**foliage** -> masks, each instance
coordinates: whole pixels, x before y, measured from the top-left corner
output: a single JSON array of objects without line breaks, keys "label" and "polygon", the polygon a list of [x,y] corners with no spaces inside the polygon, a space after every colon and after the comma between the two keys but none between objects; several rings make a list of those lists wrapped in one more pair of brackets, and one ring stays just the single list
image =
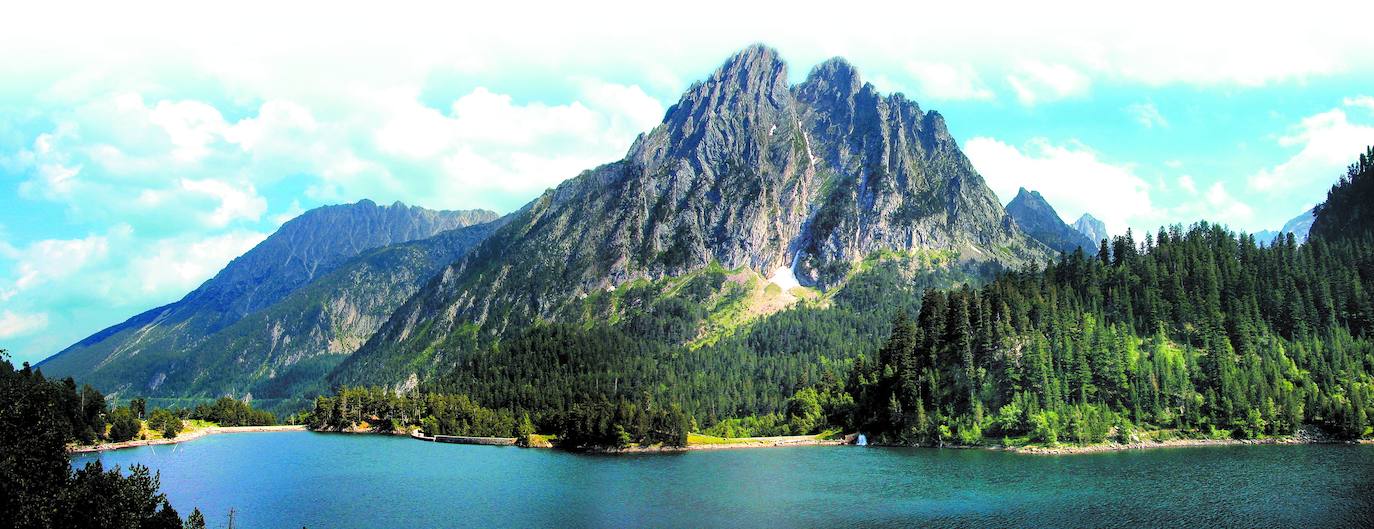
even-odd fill
[{"label": "foliage", "polygon": [[277,423],[275,415],[266,411],[255,409],[250,405],[241,401],[227,397],[223,397],[212,403],[203,403],[196,406],[190,411],[189,418],[207,421],[219,424],[221,426],[262,426],[273,425]]},{"label": "foliage", "polygon": [[[642,400],[645,392],[656,402],[677,404],[698,424],[709,427],[727,419],[786,414],[792,396],[807,387],[834,387],[833,395],[846,400],[842,382],[853,357],[877,347],[894,313],[917,308],[922,287],[945,287],[978,278],[991,271],[978,265],[956,264],[950,256],[933,252],[893,252],[864,261],[843,287],[814,302],[802,301],[790,308],[738,326],[720,325],[721,311],[735,311],[741,286],[716,267],[686,277],[632,283],[588,298],[579,316],[563,323],[538,323],[487,349],[470,352],[445,352],[453,361],[451,372],[421,385],[424,393],[463,394],[488,407],[528,410],[537,426],[553,428],[555,417],[577,404]],[[704,329],[728,328],[709,342],[693,340]],[[823,423],[835,424],[828,412]]]},{"label": "foliage", "polygon": [[[78,393],[73,380],[49,381],[26,364],[17,371],[0,350],[0,428],[0,528],[41,528],[64,527],[169,529],[182,527],[181,520],[160,492],[157,475],[150,475],[146,467],[133,466],[126,477],[118,468],[107,470],[97,461],[73,472],[66,451],[66,444],[94,440],[94,430],[104,430],[105,399],[88,386]],[[138,421],[131,410],[124,408],[122,414],[134,422],[136,434]]]},{"label": "foliage", "polygon": [[606,401],[574,404],[570,409],[557,415],[554,420],[559,440],[559,447],[569,449],[622,448],[635,444],[642,446],[660,445],[672,447],[687,446],[688,434],[694,427],[690,417],[676,405],[658,406],[646,396],[641,402],[621,401],[614,405]]},{"label": "foliage", "polygon": [[1343,238],[1353,238],[1357,239],[1374,234],[1374,145],[1359,155],[1358,161],[1350,166],[1345,174],[1328,192],[1326,201],[1315,208],[1313,224],[1310,229],[1310,236],[1331,241]]},{"label": "foliage", "polygon": [[508,410],[493,410],[480,406],[464,395],[430,394],[401,394],[382,388],[341,388],[332,396],[316,397],[315,405],[307,418],[307,425],[314,430],[337,431],[349,430],[364,422],[379,432],[418,427],[427,435],[454,435],[504,437],[512,437],[515,429],[514,415]]},{"label": "foliage", "polygon": [[118,407],[110,415],[109,440],[116,442],[121,442],[130,440],[139,434],[142,428],[142,424],[133,411],[127,407]]},{"label": "foliage", "polygon": [[169,410],[161,408],[156,408],[149,416],[147,423],[150,430],[154,430],[160,432],[164,438],[175,438],[178,433],[183,429],[182,419]]},{"label": "foliage", "polygon": [[1268,247],[1204,222],[1186,230],[1174,226],[1136,244],[1130,232],[1101,247],[1095,258],[1076,251],[1045,267],[1002,274],[982,289],[927,290],[915,320],[899,314],[874,362],[858,358],[846,386],[856,405],[845,424],[890,443],[943,444],[953,438],[964,445],[980,443],[984,435],[1027,436],[1040,443],[1098,444],[1112,437],[1129,439],[1136,425],[1172,429],[1197,437],[1220,431],[1247,438],[1292,434],[1300,424],[1313,423],[1345,438],[1364,435],[1374,397],[1374,246],[1370,240],[1312,241],[1299,248],[1291,238]]}]

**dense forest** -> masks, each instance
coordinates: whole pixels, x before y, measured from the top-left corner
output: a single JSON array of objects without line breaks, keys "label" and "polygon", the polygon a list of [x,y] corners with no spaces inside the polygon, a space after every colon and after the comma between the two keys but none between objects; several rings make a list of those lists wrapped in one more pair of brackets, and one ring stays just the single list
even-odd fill
[{"label": "dense forest", "polygon": [[159,478],[145,467],[135,465],[125,473],[118,468],[106,469],[96,460],[79,469],[71,468],[66,449],[70,443],[90,443],[105,438],[108,412],[104,396],[89,386],[78,388],[72,379],[49,380],[26,364],[17,371],[0,349],[0,417],[0,527],[27,528],[160,529],[205,528],[204,521],[198,510],[189,515],[185,524],[159,489]]},{"label": "dense forest", "polygon": [[[313,430],[324,431],[367,430],[389,432],[417,427],[427,435],[455,435],[517,438],[520,444],[528,446],[536,430],[528,412],[517,415],[508,409],[494,410],[480,406],[464,395],[429,393],[400,394],[383,388],[342,388],[330,397],[317,397],[314,408],[301,419]],[[694,427],[690,418],[676,405],[658,406],[646,395],[640,402],[620,401],[614,405],[605,400],[575,404],[565,411],[547,414],[548,432],[554,433],[560,441],[560,447],[574,449],[621,448],[633,445],[686,446],[688,432]]]},{"label": "dense forest", "polygon": [[1294,433],[1301,424],[1314,424],[1341,438],[1361,437],[1369,432],[1367,410],[1374,406],[1374,344],[1369,338],[1374,322],[1374,242],[1368,238],[1328,243],[1320,238],[1298,247],[1290,237],[1266,248],[1205,222],[1188,229],[1164,229],[1138,246],[1129,232],[1090,257],[1078,251],[1045,268],[1004,274],[982,288],[927,292],[915,321],[898,316],[891,335],[873,359],[860,358],[845,387],[856,403],[847,424],[889,442],[933,444],[949,442],[978,443],[988,436],[1029,436],[1034,442],[1098,443],[1112,433],[1125,442],[1140,430],[1164,430],[1180,434],[1250,438]]},{"label": "dense forest", "polygon": [[1328,192],[1326,201],[1315,208],[1314,213],[1315,218],[1310,231],[1310,236],[1333,240],[1343,238],[1358,238],[1374,232],[1374,222],[1369,221],[1374,214],[1374,146],[1370,146]]},{"label": "dense forest", "polygon": [[561,415],[579,405],[622,407],[619,403],[655,402],[675,404],[704,428],[726,419],[785,412],[794,393],[827,380],[844,381],[852,359],[861,352],[875,350],[888,333],[890,319],[899,312],[916,310],[925,287],[949,287],[989,273],[985,268],[956,262],[950,255],[935,253],[892,253],[863,260],[842,288],[814,299],[800,301],[790,309],[743,323],[734,322],[751,291],[728,277],[736,273],[712,267],[685,277],[631,284],[584,300],[584,314],[558,323],[538,323],[519,335],[458,359],[449,373],[422,385],[423,392],[466,395],[485,406],[529,412],[541,431],[556,431]]}]

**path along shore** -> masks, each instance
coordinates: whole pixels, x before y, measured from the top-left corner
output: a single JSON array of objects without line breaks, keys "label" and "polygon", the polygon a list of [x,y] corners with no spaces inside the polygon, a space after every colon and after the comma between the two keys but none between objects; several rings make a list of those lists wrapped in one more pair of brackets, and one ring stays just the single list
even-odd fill
[{"label": "path along shore", "polygon": [[165,438],[127,441],[114,443],[106,443],[94,445],[75,446],[68,449],[68,453],[85,453],[98,452],[143,446],[172,444],[194,440],[209,435],[227,433],[267,432],[300,431],[306,431],[306,425],[277,425],[275,426],[251,426],[229,427],[212,426],[183,433],[174,438]]}]

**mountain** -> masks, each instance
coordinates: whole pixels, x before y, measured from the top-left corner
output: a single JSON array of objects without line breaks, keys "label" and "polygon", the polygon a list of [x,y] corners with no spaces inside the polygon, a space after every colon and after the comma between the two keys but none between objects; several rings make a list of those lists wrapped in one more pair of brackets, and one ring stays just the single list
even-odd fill
[{"label": "mountain", "polygon": [[1084,235],[1090,240],[1098,244],[1103,240],[1110,238],[1104,223],[1086,212],[1072,225],[1075,230]]},{"label": "mountain", "polygon": [[1060,252],[1068,253],[1080,248],[1087,252],[1095,252],[1098,246],[1093,240],[1066,224],[1050,205],[1038,192],[1029,191],[1022,187],[1014,199],[1006,205],[1006,211],[1027,234],[1049,247]]},{"label": "mountain", "polygon": [[1269,230],[1261,230],[1249,235],[1251,235],[1257,243],[1263,245],[1267,245],[1271,243],[1284,232]]},{"label": "mountain", "polygon": [[323,387],[324,376],[350,354],[357,350],[404,301],[444,266],[456,260],[502,225],[503,219],[442,232],[430,238],[386,246],[364,252],[270,306],[252,314],[210,336],[170,368],[168,377],[150,394],[185,397],[241,396],[259,399],[289,399]]},{"label": "mountain", "polygon": [[[694,83],[654,129],[637,137],[624,159],[586,171],[541,195],[470,254],[446,268],[398,310],[360,350],[341,364],[332,379],[335,383],[395,383],[450,367],[501,338],[512,336],[536,322],[582,322],[606,294],[624,286],[685,276],[713,266],[724,270],[744,284],[748,276],[771,273],[823,292],[842,284],[865,258],[877,252],[945,252],[957,260],[1014,265],[1048,257],[1048,249],[1022,233],[960,150],[939,113],[926,111],[900,94],[882,95],[843,59],[832,59],[813,68],[803,83],[789,87],[786,66],[772,49],[756,45],[735,54],[705,81]],[[600,316],[616,322],[623,308],[614,305]],[[688,326],[680,336],[691,340],[699,331]]]},{"label": "mountain", "polygon": [[1307,241],[1309,233],[1315,220],[1314,212],[1315,208],[1308,210],[1285,223],[1277,235],[1293,233],[1297,243],[1303,243]]},{"label": "mountain", "polygon": [[1259,245],[1269,245],[1290,233],[1295,236],[1295,241],[1300,244],[1306,242],[1308,233],[1314,220],[1313,208],[1287,221],[1280,230],[1260,230],[1250,234]]},{"label": "mountain", "polygon": [[434,211],[398,203],[383,207],[365,199],[355,204],[319,207],[283,224],[277,231],[179,301],[143,313],[82,340],[38,364],[49,376],[73,376],[107,391],[131,390],[140,393],[157,390],[179,363],[218,332],[285,299],[298,289],[332,272],[351,259],[374,248],[426,238],[445,231],[494,220],[498,215],[488,211]]}]

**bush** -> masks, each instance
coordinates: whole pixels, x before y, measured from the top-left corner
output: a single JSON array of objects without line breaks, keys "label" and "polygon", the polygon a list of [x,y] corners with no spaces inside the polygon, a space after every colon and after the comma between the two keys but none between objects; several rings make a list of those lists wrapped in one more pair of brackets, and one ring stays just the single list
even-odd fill
[{"label": "bush", "polygon": [[1032,439],[1051,446],[1057,445],[1059,441],[1058,418],[1057,413],[1050,411],[1042,411],[1031,416],[1032,430],[1031,435]]},{"label": "bush", "polygon": [[110,441],[119,442],[131,440],[138,434],[142,426],[132,410],[127,407],[118,407],[111,414],[109,437]]},{"label": "bush", "polygon": [[150,415],[148,421],[148,428],[154,430],[161,432],[164,438],[175,438],[184,426],[180,418],[168,410],[159,408],[154,410]]}]

